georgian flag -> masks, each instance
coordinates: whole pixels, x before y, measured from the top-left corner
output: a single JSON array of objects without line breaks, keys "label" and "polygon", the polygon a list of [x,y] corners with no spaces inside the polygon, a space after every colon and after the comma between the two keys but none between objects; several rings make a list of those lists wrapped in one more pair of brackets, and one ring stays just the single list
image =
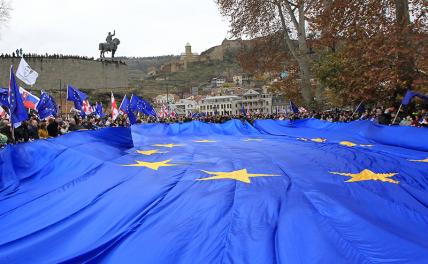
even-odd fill
[{"label": "georgian flag", "polygon": [[159,115],[161,118],[165,118],[168,117],[168,111],[165,105],[163,104],[161,109]]},{"label": "georgian flag", "polygon": [[94,111],[90,104],[88,100],[84,100],[83,103],[82,109],[85,114],[88,115],[92,114]]},{"label": "georgian flag", "polygon": [[111,107],[112,119],[113,121],[116,120],[119,115],[119,112],[116,101],[115,100],[113,93],[111,91]]},{"label": "georgian flag", "polygon": [[0,118],[4,118],[2,119],[7,118],[8,118],[8,114],[7,113],[3,108],[3,107],[0,106]]},{"label": "georgian flag", "polygon": [[246,117],[247,115],[247,117],[251,117],[251,112],[249,107],[247,107]]},{"label": "georgian flag", "polygon": [[307,113],[308,111],[303,107],[299,107],[299,112],[302,113]]}]

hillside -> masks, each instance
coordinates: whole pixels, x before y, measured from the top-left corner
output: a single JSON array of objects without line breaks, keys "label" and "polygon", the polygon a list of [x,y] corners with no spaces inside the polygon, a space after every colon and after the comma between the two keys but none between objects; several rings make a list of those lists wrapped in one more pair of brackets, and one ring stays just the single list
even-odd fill
[{"label": "hillside", "polygon": [[167,64],[179,58],[178,56],[165,56],[145,58],[120,58],[128,64],[129,80],[130,87],[137,90],[141,94],[148,97],[153,97],[168,91],[173,93],[182,94],[190,93],[191,87],[200,87],[208,85],[211,79],[215,77],[222,76],[231,78],[235,75],[243,72],[236,60],[237,50],[225,52],[223,60],[213,60],[189,63],[187,70],[178,72],[169,72],[159,71],[153,76],[149,76],[149,71],[153,69],[160,69],[162,65]]}]

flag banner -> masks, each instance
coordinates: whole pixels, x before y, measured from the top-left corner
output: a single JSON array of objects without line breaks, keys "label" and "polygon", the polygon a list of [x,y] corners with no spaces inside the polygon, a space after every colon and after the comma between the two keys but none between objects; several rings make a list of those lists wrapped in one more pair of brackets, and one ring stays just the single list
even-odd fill
[{"label": "flag banner", "polygon": [[38,73],[32,69],[29,65],[24,59],[25,58],[21,58],[21,60],[16,72],[16,77],[18,78],[26,84],[31,86],[35,84],[38,77]]},{"label": "flag banner", "polygon": [[37,104],[39,103],[40,99],[36,96],[21,87],[19,87],[19,91],[21,95],[25,108],[30,109],[36,110]]},{"label": "flag banner", "polygon": [[115,121],[119,115],[119,112],[116,101],[114,97],[113,93],[111,93],[111,116],[113,121]]},{"label": "flag banner", "polygon": [[419,97],[419,98],[424,100],[428,100],[428,96],[415,92],[408,90],[403,98],[402,103],[402,105],[406,106],[411,103],[412,99],[415,97]]},{"label": "flag banner", "polygon": [[137,124],[136,123],[136,117],[131,108],[131,104],[129,99],[128,99],[126,95],[125,95],[121,103],[120,107],[119,107],[122,112],[126,113],[129,119],[131,125]]},{"label": "flag banner", "polygon": [[84,93],[70,85],[68,85],[67,92],[67,99],[68,101],[72,101],[74,104],[74,108],[79,111],[80,111],[81,115],[84,116],[86,115],[86,109],[83,109],[84,105],[86,104],[85,101],[87,101],[88,97],[87,94]]},{"label": "flag banner", "polygon": [[300,112],[298,107],[290,100],[289,104],[290,112],[294,112],[292,113],[296,114]]},{"label": "flag banner", "polygon": [[145,100],[135,95],[132,95],[130,101],[131,106],[130,106],[132,111],[142,113],[145,115],[149,116],[153,116],[155,117],[158,115],[152,106],[152,105]]},{"label": "flag banner", "polygon": [[111,128],[70,133],[61,137],[36,141],[30,144],[9,145],[1,151],[0,206],[0,263],[289,263],[428,263],[428,210],[428,144],[425,128],[380,126],[368,121],[357,121],[349,123],[331,123],[310,119],[294,121],[257,120],[252,124],[238,120],[232,120],[223,124],[210,124],[197,121],[179,124],[145,124],[124,128]]},{"label": "flag banner", "polygon": [[101,103],[96,103],[95,110],[96,114],[98,118],[104,118],[105,116],[104,112],[103,111],[102,103],[100,102]]},{"label": "flag banner", "polygon": [[54,117],[57,116],[58,108],[52,96],[51,96],[47,93],[43,91],[42,91],[40,99],[40,101],[37,105],[36,109],[38,112],[40,119],[45,119],[52,116]]},{"label": "flag banner", "polygon": [[0,118],[8,118],[8,114],[7,113],[3,108],[3,107],[0,106]]},{"label": "flag banner", "polygon": [[355,111],[356,113],[360,113],[361,114],[365,112],[366,111],[364,103],[361,102],[357,107]]},{"label": "flag banner", "polygon": [[87,115],[89,115],[93,113],[94,111],[93,107],[90,104],[88,100],[84,100],[82,106],[82,111]]},{"label": "flag banner", "polygon": [[9,106],[9,95],[8,88],[0,88],[0,106],[10,107]]},{"label": "flag banner", "polygon": [[20,94],[18,85],[17,85],[15,76],[13,72],[13,67],[11,67],[10,70],[10,76],[8,96],[9,112],[13,126],[16,127],[20,126],[22,121],[24,121],[28,118],[28,114],[26,109],[25,108],[22,98]]}]

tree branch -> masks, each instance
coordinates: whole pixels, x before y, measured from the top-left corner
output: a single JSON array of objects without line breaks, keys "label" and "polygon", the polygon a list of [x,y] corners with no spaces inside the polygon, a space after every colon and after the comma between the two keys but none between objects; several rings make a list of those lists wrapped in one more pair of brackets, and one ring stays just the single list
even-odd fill
[{"label": "tree branch", "polygon": [[[285,1],[285,6],[288,12],[296,30],[299,28],[299,24],[297,20],[294,12],[289,1]],[[295,7],[298,8],[298,6]]]}]

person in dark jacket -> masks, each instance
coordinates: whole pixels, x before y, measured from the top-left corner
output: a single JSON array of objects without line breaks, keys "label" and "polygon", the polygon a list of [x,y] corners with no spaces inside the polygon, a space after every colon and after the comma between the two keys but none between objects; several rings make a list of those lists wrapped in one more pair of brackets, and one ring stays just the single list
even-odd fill
[{"label": "person in dark jacket", "polygon": [[31,119],[28,125],[28,129],[29,137],[31,140],[39,139],[38,132],[38,123],[36,119]]},{"label": "person in dark jacket", "polygon": [[49,119],[49,123],[47,127],[47,130],[50,137],[57,137],[59,134],[59,125],[54,118],[50,118],[52,119]]},{"label": "person in dark jacket", "polygon": [[23,121],[21,125],[15,129],[14,134],[15,132],[15,140],[18,142],[28,142],[30,137],[29,138],[28,123],[27,121]]}]

